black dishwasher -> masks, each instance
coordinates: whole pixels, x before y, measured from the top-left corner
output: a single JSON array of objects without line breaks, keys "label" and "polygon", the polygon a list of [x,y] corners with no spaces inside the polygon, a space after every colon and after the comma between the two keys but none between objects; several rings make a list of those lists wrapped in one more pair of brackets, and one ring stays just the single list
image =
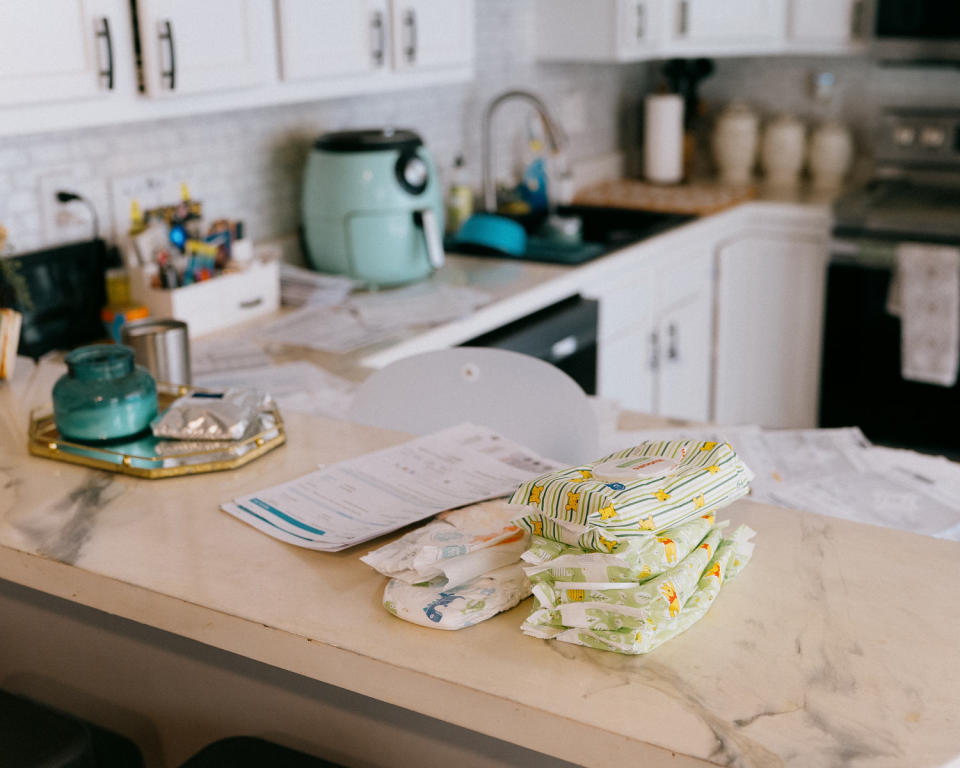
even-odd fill
[{"label": "black dishwasher", "polygon": [[598,302],[575,295],[468,341],[460,346],[493,347],[531,355],[554,365],[562,370],[577,382],[586,394],[596,394]]}]

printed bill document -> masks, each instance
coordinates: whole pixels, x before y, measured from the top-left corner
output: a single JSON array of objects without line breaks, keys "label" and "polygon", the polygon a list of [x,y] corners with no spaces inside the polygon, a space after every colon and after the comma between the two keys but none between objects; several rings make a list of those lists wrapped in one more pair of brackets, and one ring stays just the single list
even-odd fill
[{"label": "printed bill document", "polygon": [[402,444],[324,467],[304,476],[224,503],[221,509],[265,533],[292,544],[321,551],[338,551],[380,536],[447,510],[510,494],[521,482],[563,466],[485,428],[470,424],[461,424]]}]

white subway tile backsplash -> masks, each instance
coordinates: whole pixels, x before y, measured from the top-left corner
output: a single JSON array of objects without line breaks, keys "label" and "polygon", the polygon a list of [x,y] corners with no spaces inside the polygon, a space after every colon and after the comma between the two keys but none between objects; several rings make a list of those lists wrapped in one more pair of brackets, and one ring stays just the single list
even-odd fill
[{"label": "white subway tile backsplash", "polygon": [[0,148],[0,170],[14,170],[27,167],[30,163],[29,157],[25,151],[18,147],[12,146],[5,148]]}]

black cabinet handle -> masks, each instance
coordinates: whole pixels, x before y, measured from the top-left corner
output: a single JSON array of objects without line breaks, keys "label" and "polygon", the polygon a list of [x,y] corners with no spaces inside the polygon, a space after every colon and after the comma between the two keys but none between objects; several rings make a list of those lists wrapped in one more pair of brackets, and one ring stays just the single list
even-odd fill
[{"label": "black cabinet handle", "polygon": [[378,11],[373,13],[371,21],[371,25],[374,35],[374,39],[372,53],[372,57],[375,67],[379,68],[383,66],[385,57],[385,35],[384,20],[382,12]]},{"label": "black cabinet handle", "polygon": [[689,5],[688,0],[680,0],[678,12],[679,12],[678,27],[678,36],[683,37],[687,35],[688,31],[688,23]]},{"label": "black cabinet handle", "polygon": [[678,331],[676,324],[672,323],[668,325],[668,340],[667,359],[672,360],[676,360],[679,358]]},{"label": "black cabinet handle", "polygon": [[411,64],[415,62],[417,54],[417,25],[416,14],[413,9],[409,9],[404,13],[403,22],[404,27],[407,29],[407,44],[404,50],[404,54],[407,62]]},{"label": "black cabinet handle", "polygon": [[102,17],[100,29],[96,33],[96,38],[104,40],[106,51],[106,66],[101,68],[98,74],[101,79],[106,78],[106,90],[114,90],[114,59],[112,43],[112,38],[109,20],[107,17]]},{"label": "black cabinet handle", "polygon": [[168,86],[169,90],[174,90],[176,86],[176,73],[175,46],[172,25],[170,21],[166,20],[163,24],[163,28],[159,35],[160,41],[167,41],[169,54],[169,69],[165,71],[161,71],[161,79],[166,78],[168,81]]},{"label": "black cabinet handle", "polygon": [[864,37],[864,0],[855,0],[851,10],[851,38],[856,39]]},{"label": "black cabinet handle", "polygon": [[650,336],[650,350],[649,367],[651,371],[657,371],[659,368],[659,337],[657,331],[653,331]]},{"label": "black cabinet handle", "polygon": [[638,2],[636,6],[636,39],[641,42],[645,36],[645,4],[642,2]]}]

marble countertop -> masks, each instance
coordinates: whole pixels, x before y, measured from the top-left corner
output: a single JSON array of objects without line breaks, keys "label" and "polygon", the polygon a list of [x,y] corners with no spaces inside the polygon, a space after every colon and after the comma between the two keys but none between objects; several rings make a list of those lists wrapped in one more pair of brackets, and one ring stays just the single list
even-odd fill
[{"label": "marble countertop", "polygon": [[686,633],[645,657],[631,657],[533,639],[518,630],[529,603],[462,632],[442,632],[405,623],[389,615],[379,604],[385,579],[358,561],[367,546],[335,555],[306,551],[269,538],[218,510],[218,502],[303,473],[317,466],[399,442],[403,435],[316,417],[291,419],[288,444],[239,471],[151,482],[28,456],[25,449],[26,409],[35,393],[48,392],[57,368],[23,366],[14,381],[0,386],[0,578],[124,617],[583,765],[876,766],[940,766],[960,755],[960,669],[955,654],[960,633],[960,544],[741,501],[721,515],[757,529],[754,562],[724,589],[709,615]]}]

